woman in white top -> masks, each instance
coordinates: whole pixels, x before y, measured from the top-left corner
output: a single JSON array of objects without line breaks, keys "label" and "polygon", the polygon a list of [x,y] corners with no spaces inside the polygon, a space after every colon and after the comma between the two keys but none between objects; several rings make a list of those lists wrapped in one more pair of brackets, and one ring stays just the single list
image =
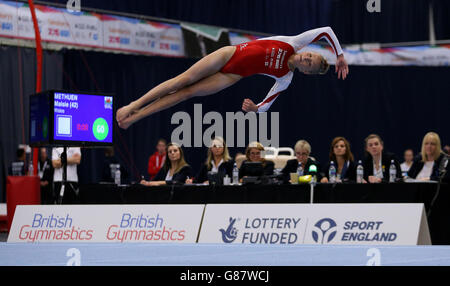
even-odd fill
[{"label": "woman in white top", "polygon": [[421,152],[415,159],[412,166],[408,172],[408,176],[415,179],[424,181],[435,180],[439,180],[440,174],[445,167],[441,166],[441,164],[446,156],[441,149],[441,143],[440,138],[438,134],[434,132],[429,132],[424,136],[422,144]]}]

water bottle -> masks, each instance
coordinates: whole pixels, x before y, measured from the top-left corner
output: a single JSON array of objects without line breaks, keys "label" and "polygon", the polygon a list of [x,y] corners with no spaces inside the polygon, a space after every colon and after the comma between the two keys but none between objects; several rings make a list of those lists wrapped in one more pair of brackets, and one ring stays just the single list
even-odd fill
[{"label": "water bottle", "polygon": [[239,168],[238,170],[237,165],[235,162],[234,165],[232,175],[233,175],[232,179],[232,183],[233,185],[237,185],[239,182]]},{"label": "water bottle", "polygon": [[302,176],[303,176],[304,172],[301,162],[298,163],[297,173],[299,177]]},{"label": "water bottle", "polygon": [[336,169],[333,161],[331,161],[329,171],[329,182],[332,183],[336,183]]},{"label": "water bottle", "polygon": [[397,171],[396,167],[394,163],[394,160],[391,160],[390,166],[389,169],[389,182],[394,183],[396,179]]},{"label": "water bottle", "polygon": [[364,172],[364,168],[363,168],[361,160],[360,161],[359,159],[357,168],[356,173],[357,176],[356,177],[357,183],[363,183]]},{"label": "water bottle", "polygon": [[30,176],[34,176],[34,167],[32,162],[30,162],[28,170],[28,175]]},{"label": "water bottle", "polygon": [[116,169],[114,178],[115,182],[116,185],[120,185],[121,183],[121,176],[120,165],[116,165]]}]

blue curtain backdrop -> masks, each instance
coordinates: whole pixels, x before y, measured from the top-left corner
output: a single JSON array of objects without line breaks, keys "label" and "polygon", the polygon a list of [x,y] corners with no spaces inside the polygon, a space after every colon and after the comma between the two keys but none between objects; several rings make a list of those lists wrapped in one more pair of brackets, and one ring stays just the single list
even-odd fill
[{"label": "blue curtain backdrop", "polygon": [[[374,67],[350,66],[350,76],[344,81],[338,80],[332,67],[326,76],[306,76],[297,72],[289,89],[282,93],[272,106],[269,112],[279,112],[280,118],[279,132],[281,146],[293,147],[297,140],[305,139],[312,144],[312,155],[322,162],[328,161],[329,144],[335,136],[344,136],[349,140],[356,158],[362,158],[364,138],[371,133],[377,133],[385,140],[385,149],[395,153],[400,157],[406,148],[412,148],[418,153],[425,132],[434,131],[440,134],[443,144],[450,143],[448,124],[448,108],[450,100],[445,91],[450,88],[449,78],[450,70],[446,67]],[[116,94],[116,105],[122,106],[137,98],[159,83],[182,72],[193,64],[194,60],[153,57],[147,57],[75,51],[66,51],[64,55],[65,69],[64,87],[68,89],[108,92]],[[261,101],[273,84],[273,80],[264,76],[256,75],[242,80],[232,87],[211,96],[194,98],[142,120],[125,131],[121,129],[115,136],[117,153],[122,160],[129,155],[127,166],[135,180],[141,175],[146,175],[146,169],[149,156],[153,153],[158,138],[162,137],[170,140],[172,131],[178,126],[169,123],[174,112],[183,111],[189,113],[193,121],[194,103],[202,103],[203,115],[210,111],[218,111],[225,119],[225,112],[238,112],[245,97],[257,102]],[[98,180],[102,158],[101,150],[85,150],[81,177],[86,182]],[[188,161],[197,172],[206,157],[206,148],[192,148],[184,148]],[[230,153],[243,152],[244,148],[232,148]],[[203,130],[212,125],[204,124]],[[95,160],[88,160],[91,156]]]}]

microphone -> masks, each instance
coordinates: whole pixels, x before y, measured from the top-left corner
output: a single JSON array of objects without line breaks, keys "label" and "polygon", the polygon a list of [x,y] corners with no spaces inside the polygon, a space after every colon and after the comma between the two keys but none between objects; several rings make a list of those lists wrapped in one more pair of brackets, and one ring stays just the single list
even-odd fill
[{"label": "microphone", "polygon": [[317,166],[315,165],[310,165],[308,172],[309,172],[309,173],[312,177],[312,178],[311,182],[315,184],[316,182],[317,184]]}]

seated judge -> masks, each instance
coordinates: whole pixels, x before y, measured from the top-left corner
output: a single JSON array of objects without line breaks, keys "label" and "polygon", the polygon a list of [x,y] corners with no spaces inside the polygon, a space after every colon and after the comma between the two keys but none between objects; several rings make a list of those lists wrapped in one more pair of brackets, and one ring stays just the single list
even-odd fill
[{"label": "seated judge", "polygon": [[425,181],[431,181],[429,180],[438,181],[445,168],[445,163],[444,159],[448,159],[447,155],[441,151],[441,142],[440,138],[438,134],[434,132],[428,132],[424,137],[422,143],[421,152],[416,156],[410,169],[408,172],[408,177],[418,180]]},{"label": "seated judge", "polygon": [[274,162],[270,160],[267,160],[261,156],[261,152],[264,151],[264,146],[260,143],[255,141],[248,144],[245,154],[247,159],[243,161],[239,170],[239,179],[241,183],[243,177],[251,175],[249,166],[248,162],[261,162],[263,167],[263,175],[268,176],[273,175],[274,171]]},{"label": "seated judge", "polygon": [[143,180],[139,183],[146,186],[158,186],[172,184],[184,184],[187,178],[190,178],[192,175],[192,169],[190,165],[185,161],[184,154],[181,146],[176,143],[172,142],[167,145],[166,156],[164,164],[160,170],[154,178],[150,181]]},{"label": "seated judge", "polygon": [[324,177],[319,181],[322,183],[329,183],[329,169],[331,165],[331,161],[333,161],[336,169],[336,181],[341,182],[356,181],[356,166],[354,162],[354,158],[350,148],[349,142],[343,137],[337,137],[332,140],[329,156],[330,161],[323,170]]},{"label": "seated judge", "polygon": [[364,178],[365,182],[374,183],[389,182],[389,171],[392,159],[393,160],[396,168],[396,175],[397,179],[402,177],[400,165],[395,155],[384,150],[384,143],[380,136],[376,134],[370,134],[365,140],[366,156],[363,161],[364,174]]},{"label": "seated judge", "polygon": [[305,140],[300,140],[295,144],[294,148],[296,159],[292,159],[287,161],[285,166],[282,170],[283,177],[285,182],[288,182],[290,179],[290,173],[297,173],[297,169],[300,162],[304,171],[303,175],[310,175],[309,169],[311,165],[315,165],[317,170],[316,177],[317,175],[317,181],[320,181],[324,175],[319,171],[321,170],[319,162],[314,159],[315,158],[310,157],[311,151],[311,145]]},{"label": "seated judge", "polygon": [[187,179],[186,182],[188,184],[195,183],[199,183],[208,184],[208,172],[216,173],[220,173],[224,178],[226,174],[231,178],[234,164],[234,160],[230,157],[228,149],[225,140],[221,137],[216,137],[211,141],[211,145],[208,149],[206,162],[202,165],[200,171],[194,179]]}]

